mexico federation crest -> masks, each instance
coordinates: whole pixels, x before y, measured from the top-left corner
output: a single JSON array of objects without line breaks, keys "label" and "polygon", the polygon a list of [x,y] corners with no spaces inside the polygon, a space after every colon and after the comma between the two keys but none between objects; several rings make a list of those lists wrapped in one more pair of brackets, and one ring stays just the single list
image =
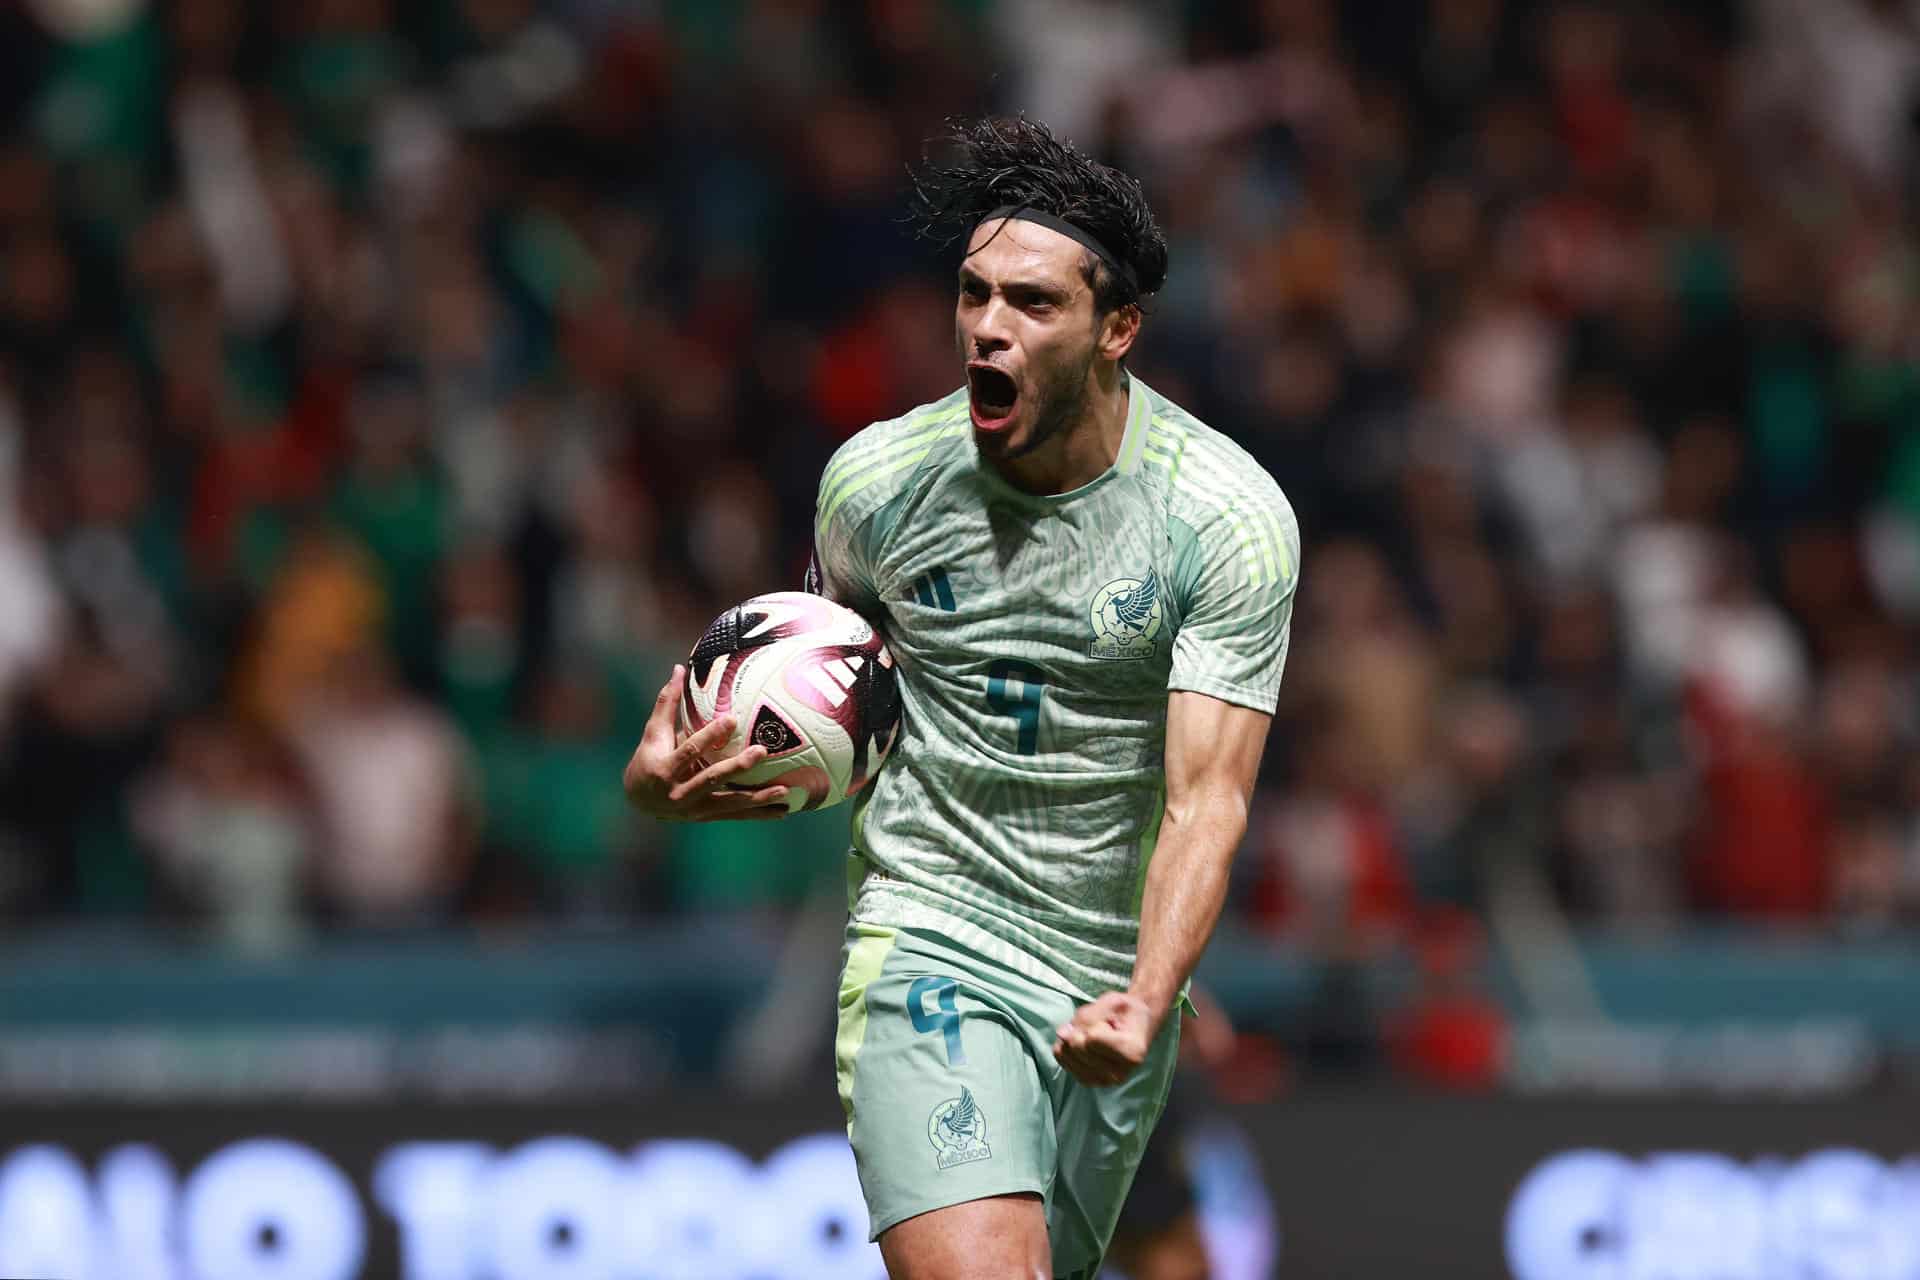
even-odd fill
[{"label": "mexico federation crest", "polygon": [[1121,578],[1110,582],[1096,591],[1091,601],[1090,616],[1094,637],[1089,646],[1089,656],[1102,659],[1136,659],[1149,657],[1154,653],[1164,614],[1156,572],[1151,570],[1143,579]]},{"label": "mexico federation crest", "polygon": [[993,1154],[986,1140],[986,1119],[969,1090],[965,1088],[959,1098],[946,1100],[935,1107],[929,1118],[928,1135],[937,1152],[938,1167],[943,1170],[959,1165],[987,1159]]}]

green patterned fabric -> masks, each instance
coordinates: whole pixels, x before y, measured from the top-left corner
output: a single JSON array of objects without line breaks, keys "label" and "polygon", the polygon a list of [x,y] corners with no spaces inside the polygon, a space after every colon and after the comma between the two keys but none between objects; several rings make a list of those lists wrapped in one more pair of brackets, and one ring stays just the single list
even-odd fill
[{"label": "green patterned fabric", "polygon": [[836,1066],[873,1237],[918,1214],[989,1196],[1031,1192],[1043,1198],[1054,1277],[1091,1278],[1098,1274],[1141,1159],[1165,1104],[1177,1058],[1180,1019],[1169,1017],[1140,1068],[1119,1086],[1092,1087],[1075,1080],[1051,1055],[1055,1029],[1073,1015],[1073,998],[994,962],[937,933],[854,925],[847,934],[839,996]]},{"label": "green patterned fabric", "polygon": [[838,450],[822,475],[816,512],[816,586],[876,621],[901,668],[903,731],[885,770],[854,803],[850,894],[854,919],[880,926],[931,928],[1081,998],[1127,985],[1133,964],[1141,891],[1160,820],[1168,691],[1186,689],[1271,713],[1284,665],[1300,554],[1296,521],[1277,485],[1241,448],[1134,379],[1127,426],[1113,467],[1069,494],[1034,496],[1011,487],[976,453],[965,390],[859,433]]}]

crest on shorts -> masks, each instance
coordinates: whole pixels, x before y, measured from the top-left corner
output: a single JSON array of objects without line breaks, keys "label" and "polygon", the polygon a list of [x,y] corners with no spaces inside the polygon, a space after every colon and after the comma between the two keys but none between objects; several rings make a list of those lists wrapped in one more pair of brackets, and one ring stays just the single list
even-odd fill
[{"label": "crest on shorts", "polygon": [[959,1098],[946,1100],[936,1106],[929,1117],[928,1136],[936,1150],[938,1167],[943,1170],[959,1165],[987,1159],[993,1154],[986,1140],[986,1119],[969,1090],[965,1088]]},{"label": "crest on shorts", "polygon": [[1094,637],[1089,646],[1090,657],[1105,659],[1136,659],[1150,657],[1154,652],[1164,613],[1156,571],[1151,570],[1142,578],[1121,578],[1110,582],[1095,592],[1090,603],[1090,619]]}]

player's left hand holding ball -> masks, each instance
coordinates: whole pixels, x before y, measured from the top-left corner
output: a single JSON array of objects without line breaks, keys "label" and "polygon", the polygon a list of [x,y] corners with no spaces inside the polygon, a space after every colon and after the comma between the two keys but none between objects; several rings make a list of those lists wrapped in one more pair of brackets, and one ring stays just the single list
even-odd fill
[{"label": "player's left hand holding ball", "polygon": [[1156,1029],[1152,1012],[1145,1000],[1123,992],[1109,992],[1078,1008],[1073,1018],[1058,1029],[1053,1054],[1068,1072],[1083,1083],[1101,1087],[1121,1084],[1145,1061]]},{"label": "player's left hand holding ball", "polygon": [[623,782],[628,799],[642,812],[663,820],[700,821],[727,820],[767,820],[788,815],[787,787],[778,785],[749,788],[727,786],[727,779],[760,763],[768,753],[762,745],[750,745],[738,753],[710,762],[706,753],[726,746],[737,725],[732,716],[722,716],[680,739],[676,722],[686,676],[685,666],[677,666],[659,694],[640,743],[625,770]]}]

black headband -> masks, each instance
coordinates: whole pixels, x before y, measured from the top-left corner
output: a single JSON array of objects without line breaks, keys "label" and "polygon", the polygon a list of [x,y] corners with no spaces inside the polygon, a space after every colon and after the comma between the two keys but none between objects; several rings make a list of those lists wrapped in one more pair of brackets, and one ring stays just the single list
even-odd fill
[{"label": "black headband", "polygon": [[981,223],[1002,218],[1027,220],[1057,232],[1076,241],[1093,253],[1117,276],[1128,286],[1129,292],[1136,299],[1140,293],[1137,276],[1131,267],[1124,263],[1097,238],[1077,225],[1055,216],[1023,205],[1008,205],[996,209],[981,217]]}]

